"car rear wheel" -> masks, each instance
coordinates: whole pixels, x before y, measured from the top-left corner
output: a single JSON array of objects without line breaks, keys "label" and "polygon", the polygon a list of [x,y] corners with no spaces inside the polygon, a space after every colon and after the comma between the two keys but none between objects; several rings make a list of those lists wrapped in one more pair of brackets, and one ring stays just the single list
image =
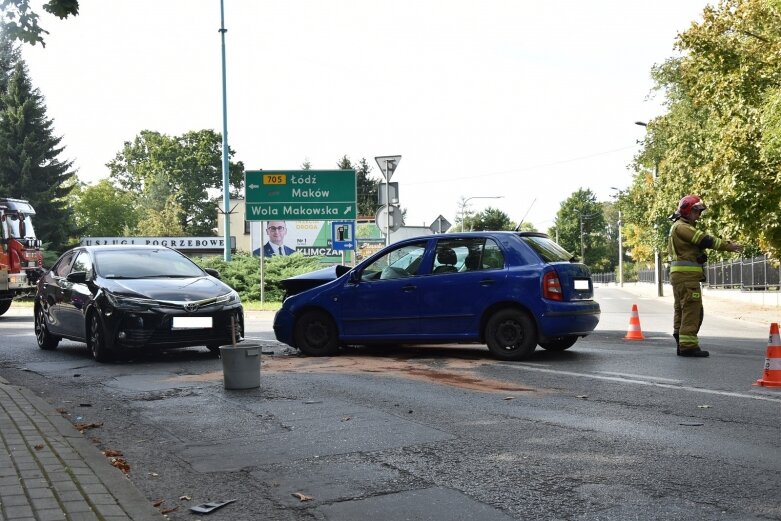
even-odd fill
[{"label": "car rear wheel", "polygon": [[3,315],[10,307],[12,302],[11,298],[7,300],[0,300],[0,315]]},{"label": "car rear wheel", "polygon": [[56,348],[60,340],[60,338],[49,333],[46,323],[45,312],[42,306],[37,306],[34,315],[34,329],[37,342],[40,348],[46,350],[52,350]]},{"label": "car rear wheel", "polygon": [[526,358],[532,354],[536,347],[537,343],[536,325],[526,312],[514,309],[504,309],[495,313],[487,322],[485,334],[486,341],[489,349],[494,356],[502,360],[520,360]]},{"label": "car rear wheel", "polygon": [[563,351],[571,347],[577,342],[578,336],[574,335],[568,335],[564,336],[556,337],[548,341],[544,342],[540,342],[540,346],[544,349],[552,351]]},{"label": "car rear wheel", "polygon": [[88,347],[89,347],[93,357],[98,362],[108,362],[112,358],[111,353],[106,344],[106,334],[103,325],[97,312],[91,312],[89,320],[89,330]]},{"label": "car rear wheel", "polygon": [[327,356],[335,354],[338,348],[338,332],[335,324],[331,317],[326,313],[321,311],[310,311],[303,314],[296,322],[294,332],[294,337],[296,345],[304,354],[315,356]]}]

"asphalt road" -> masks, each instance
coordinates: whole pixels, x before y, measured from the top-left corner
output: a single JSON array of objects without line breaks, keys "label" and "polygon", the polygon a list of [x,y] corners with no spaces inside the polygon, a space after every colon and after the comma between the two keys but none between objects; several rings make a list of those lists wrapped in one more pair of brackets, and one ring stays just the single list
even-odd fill
[{"label": "asphalt road", "polygon": [[[84,433],[99,447],[123,451],[130,466],[130,478],[151,501],[161,499],[172,520],[199,519],[186,508],[206,501],[238,500],[208,516],[209,520],[602,520],[652,519],[707,520],[781,519],[781,391],[751,385],[761,376],[767,344],[768,325],[707,314],[700,339],[712,356],[707,359],[678,358],[670,335],[671,305],[664,299],[644,298],[611,286],[596,291],[604,313],[598,331],[562,354],[539,351],[523,364],[493,361],[485,346],[351,348],[332,358],[306,358],[274,342],[268,313],[249,314],[247,336],[263,344],[261,388],[242,391],[224,390],[221,363],[204,349],[183,350],[109,364],[94,363],[83,345],[66,341],[54,352],[40,351],[35,344],[30,310],[14,310],[0,318],[0,376],[28,387],[65,411],[71,421],[103,424]],[[637,304],[645,341],[624,341],[632,304]]]}]

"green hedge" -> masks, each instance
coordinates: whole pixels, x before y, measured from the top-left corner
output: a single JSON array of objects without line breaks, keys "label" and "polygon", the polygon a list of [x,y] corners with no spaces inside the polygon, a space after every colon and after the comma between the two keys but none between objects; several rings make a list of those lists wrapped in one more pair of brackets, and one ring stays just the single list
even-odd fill
[{"label": "green hedge", "polygon": [[[260,301],[260,259],[249,254],[241,253],[232,256],[231,262],[225,262],[222,256],[196,257],[192,259],[203,268],[210,268],[218,270],[223,281],[239,292],[243,301]],[[264,301],[271,302],[281,302],[284,292],[279,284],[281,280],[297,275],[314,271],[323,267],[319,257],[309,257],[298,254],[288,256],[277,256],[266,258],[264,262]]]}]

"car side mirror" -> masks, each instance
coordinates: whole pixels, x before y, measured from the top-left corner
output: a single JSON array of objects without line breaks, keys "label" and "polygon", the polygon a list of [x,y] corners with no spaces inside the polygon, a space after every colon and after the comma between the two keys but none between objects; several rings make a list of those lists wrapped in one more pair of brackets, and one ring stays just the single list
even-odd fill
[{"label": "car side mirror", "polygon": [[211,276],[218,279],[221,279],[220,275],[218,270],[211,268],[204,268],[204,271]]},{"label": "car side mirror", "polygon": [[349,282],[353,284],[356,284],[361,282],[361,274],[358,270],[354,270],[350,273],[349,278]]},{"label": "car side mirror", "polygon": [[75,272],[72,272],[67,275],[66,279],[68,282],[81,284],[86,283],[87,279],[87,273],[83,271],[79,271]]}]

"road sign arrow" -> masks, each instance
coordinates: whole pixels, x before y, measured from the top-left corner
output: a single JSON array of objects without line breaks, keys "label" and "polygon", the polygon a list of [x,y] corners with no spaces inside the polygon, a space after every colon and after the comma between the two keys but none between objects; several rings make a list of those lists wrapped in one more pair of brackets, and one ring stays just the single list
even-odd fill
[{"label": "road sign arrow", "polygon": [[254,189],[259,189],[261,185],[251,184],[247,186],[249,187],[247,188]]},{"label": "road sign arrow", "polygon": [[347,214],[352,210],[352,206],[347,206],[349,207],[346,207],[343,213],[344,214],[346,215]]}]

